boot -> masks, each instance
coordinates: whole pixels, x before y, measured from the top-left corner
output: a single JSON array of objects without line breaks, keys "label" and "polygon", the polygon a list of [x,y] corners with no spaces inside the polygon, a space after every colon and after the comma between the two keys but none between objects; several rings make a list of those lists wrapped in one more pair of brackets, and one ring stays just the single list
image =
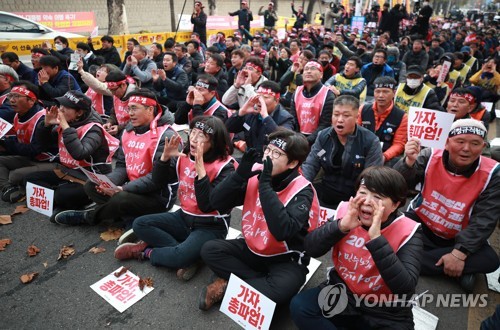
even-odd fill
[{"label": "boot", "polygon": [[221,278],[217,278],[213,283],[205,287],[202,291],[200,295],[199,302],[199,308],[206,311],[210,309],[214,304],[222,301],[224,296],[225,291],[227,287],[228,281]]}]

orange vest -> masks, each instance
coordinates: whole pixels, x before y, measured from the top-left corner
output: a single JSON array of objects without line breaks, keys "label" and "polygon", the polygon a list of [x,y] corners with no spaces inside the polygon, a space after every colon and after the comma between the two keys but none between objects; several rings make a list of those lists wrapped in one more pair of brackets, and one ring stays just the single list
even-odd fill
[{"label": "orange vest", "polygon": [[469,113],[470,116],[474,119],[479,120],[477,121],[482,121],[483,116],[486,111],[486,109],[483,109],[479,111],[474,113]]},{"label": "orange vest", "polygon": [[[95,124],[102,130],[105,139],[109,149],[109,153],[105,162],[110,164],[112,160],[112,157],[118,148],[119,146],[119,140],[112,136],[103,128],[101,124],[93,122],[84,125],[76,128],[78,137],[81,140]],[[89,167],[94,165],[85,160],[75,160],[70,154],[66,148],[63,139],[63,131],[59,126],[58,131],[58,138],[59,156],[61,164],[65,165],[66,167],[74,169],[79,166],[84,167]]]},{"label": "orange vest", "polygon": [[303,94],[304,86],[298,86],[296,90],[294,99],[297,115],[297,119],[299,126],[300,132],[304,134],[312,134],[317,128],[319,126],[320,118],[322,111],[327,95],[329,89],[323,85],[319,92],[314,96],[310,98],[306,98]]},{"label": "orange vest", "polygon": [[[359,295],[366,294],[388,295],[392,293],[390,289],[384,281],[373,259],[371,254],[365,246],[365,243],[371,240],[366,229],[360,226],[351,231],[332,248],[332,259],[336,271],[353,293]],[[381,235],[384,236],[395,253],[413,236],[419,225],[418,223],[404,216],[400,216],[394,220],[391,224],[381,230]],[[340,219],[347,213],[348,207],[348,202],[341,202],[337,209],[336,218]]]},{"label": "orange vest", "polygon": [[[258,188],[259,181],[257,175],[248,180],[242,213],[242,221],[241,219],[242,232],[247,245],[252,252],[261,256],[272,256],[294,252],[289,249],[286,242],[276,240],[269,229],[260,202]],[[276,194],[285,207],[294,196],[307,186],[313,186],[310,182],[301,175],[299,175],[284,189]],[[319,201],[313,188],[314,194],[313,202],[309,214],[309,231],[316,229],[319,225]],[[258,168],[263,166],[254,166],[254,170]]]},{"label": "orange vest", "polygon": [[170,125],[165,125],[146,132],[146,133],[138,135],[133,131],[127,132],[129,131],[124,130],[121,141],[122,143],[122,147],[125,157],[126,169],[129,180],[132,181],[144,176],[152,171],[155,153],[157,148],[164,133],[168,129],[173,130]]},{"label": "orange vest", "polygon": [[467,227],[474,204],[479,196],[489,183],[492,173],[499,165],[499,163],[489,158],[481,156],[479,166],[471,177],[466,177],[449,173],[444,167],[442,157],[443,150],[433,150],[432,155],[427,165],[425,172],[425,180],[421,195],[416,197],[421,199],[421,204],[414,209],[416,213],[422,221],[434,234],[445,239],[453,239],[459,232]]},{"label": "orange vest", "polygon": [[105,114],[104,104],[103,99],[103,95],[98,93],[91,88],[89,88],[85,94],[91,99],[92,105],[97,112],[101,115]]},{"label": "orange vest", "polygon": [[129,114],[128,113],[128,99],[127,101],[123,101],[115,96],[114,95],[113,100],[114,110],[118,125],[124,125],[128,123],[130,118]]},{"label": "orange vest", "polygon": [[[178,157],[176,168],[179,182],[178,193],[181,208],[185,213],[196,216],[203,216],[207,217],[220,215],[220,213],[215,210],[209,213],[202,212],[198,207],[195,192],[194,182],[197,175],[195,167],[195,161],[191,160],[189,156],[187,157]],[[235,160],[231,157],[229,157],[224,160],[217,160],[212,163],[204,163],[205,170],[210,182],[211,182],[217,177],[224,166],[230,162]]]}]

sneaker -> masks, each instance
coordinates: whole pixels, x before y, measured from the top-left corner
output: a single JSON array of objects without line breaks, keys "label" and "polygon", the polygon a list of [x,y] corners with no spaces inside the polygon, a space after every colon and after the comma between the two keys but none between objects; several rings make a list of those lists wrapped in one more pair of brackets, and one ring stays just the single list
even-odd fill
[{"label": "sneaker", "polygon": [[88,212],[89,211],[79,210],[67,210],[65,211],[59,212],[54,218],[55,223],[63,225],[69,225],[69,226],[89,224],[87,221],[86,216]]},{"label": "sneaker", "polygon": [[129,243],[136,242],[138,238],[136,234],[134,232],[132,228],[122,234],[118,240],[117,246],[125,243]]},{"label": "sneaker", "polygon": [[201,261],[197,261],[193,264],[185,268],[178,269],[177,274],[177,278],[181,280],[188,281],[192,278],[194,277],[194,276],[202,265],[202,261],[200,260]]},{"label": "sneaker", "polygon": [[202,291],[199,298],[199,309],[206,311],[210,309],[214,304],[222,301],[226,290],[228,281],[221,278],[217,278],[213,283],[205,287]]},{"label": "sneaker", "polygon": [[57,208],[57,207],[53,209],[53,212],[49,219],[50,222],[56,224],[55,218],[59,213],[63,211],[63,209]]},{"label": "sneaker", "polygon": [[119,260],[135,259],[142,260],[144,259],[143,251],[147,248],[148,244],[143,241],[136,243],[125,243],[116,248],[114,254],[115,258]]},{"label": "sneaker", "polygon": [[467,293],[472,293],[475,286],[476,278],[476,274],[465,274],[459,277],[459,283],[462,289]]},{"label": "sneaker", "polygon": [[2,191],[1,199],[5,202],[14,203],[16,203],[22,201],[25,197],[25,193],[22,191],[20,186],[6,186]]}]

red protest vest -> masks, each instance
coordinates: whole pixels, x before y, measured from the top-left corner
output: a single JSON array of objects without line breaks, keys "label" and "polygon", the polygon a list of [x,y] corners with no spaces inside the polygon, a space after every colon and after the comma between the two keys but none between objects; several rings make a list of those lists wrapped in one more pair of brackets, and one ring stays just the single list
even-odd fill
[{"label": "red protest vest", "polygon": [[[21,122],[17,113],[15,116],[13,122],[13,129],[17,138],[19,143],[29,144],[33,141],[35,129],[41,118],[45,115],[45,110],[39,111],[25,122]],[[34,157],[36,160],[43,161],[50,159],[53,156],[47,153],[46,153],[42,153]]]},{"label": "red protest vest", "polygon": [[[220,213],[215,210],[209,213],[202,212],[198,207],[195,192],[194,182],[197,175],[195,168],[195,161],[191,160],[190,157],[178,157],[176,168],[179,182],[178,193],[181,208],[185,213],[196,216],[203,216],[207,217],[220,215]],[[217,160],[212,163],[204,163],[205,170],[210,182],[211,182],[217,177],[224,166],[235,159],[229,157],[224,160]]]},{"label": "red protest vest", "polygon": [[[241,219],[242,232],[247,245],[252,252],[261,256],[273,256],[288,253],[293,251],[289,249],[286,242],[276,240],[269,229],[261,205],[258,190],[258,177],[254,176],[248,180],[245,198],[242,213],[242,221]],[[300,174],[284,189],[276,194],[285,207],[294,196],[307,186],[312,184]],[[309,214],[309,231],[316,229],[319,225],[319,201],[313,188],[314,194],[313,202]],[[254,166],[254,170],[263,167],[261,166]]]},{"label": "red protest vest", "polygon": [[[231,111],[226,108],[221,102],[216,99],[215,103],[206,110],[204,111],[203,115],[208,116],[212,116],[219,106],[222,106],[227,111],[228,119],[232,115]],[[193,110],[190,110],[188,114],[188,118],[189,122],[191,122],[193,118]]]},{"label": "red protest vest", "polygon": [[161,126],[153,130],[149,129],[146,133],[138,135],[133,130],[129,132],[124,130],[121,141],[122,141],[122,147],[125,157],[126,169],[129,180],[132,181],[144,176],[152,171],[153,167],[155,152],[165,131],[169,129],[173,130],[169,124],[164,126]]},{"label": "red protest vest", "polygon": [[[111,163],[112,157],[118,148],[119,146],[119,140],[112,136],[103,128],[101,124],[95,122],[91,122],[77,128],[76,127],[78,138],[81,140],[95,124],[102,130],[105,139],[109,149],[109,153],[106,160],[106,163]],[[62,129],[59,126],[58,131],[58,138],[59,156],[61,164],[65,165],[66,167],[74,169],[79,166],[84,167],[89,167],[94,165],[85,160],[75,160],[70,154],[66,148],[63,139]]]},{"label": "red protest vest", "polygon": [[85,94],[91,99],[92,105],[99,114],[101,115],[105,114],[103,95],[98,93],[91,88],[88,88],[87,92]]},{"label": "red protest vest", "polygon": [[4,103],[8,95],[8,93],[7,93],[4,95],[0,96],[0,105]]},{"label": "red protest vest", "polygon": [[128,113],[128,99],[127,101],[123,101],[115,96],[113,96],[113,102],[115,115],[118,123],[118,125],[124,125],[128,123],[130,118],[129,114]]},{"label": "red protest vest", "polygon": [[[443,150],[433,150],[432,154],[425,171],[425,180],[421,195],[421,204],[415,208],[415,212],[422,221],[434,234],[445,239],[453,239],[459,232],[467,227],[474,204],[479,196],[484,190],[490,181],[492,173],[499,165],[499,163],[489,158],[481,156],[479,166],[471,177],[466,177],[449,173],[444,167],[442,158]],[[415,198],[412,203],[417,200]]]},{"label": "red protest vest", "polygon": [[[372,258],[371,254],[365,246],[366,242],[370,241],[369,232],[360,226],[351,231],[332,248],[332,260],[336,271],[353,293],[358,295],[367,294],[388,295],[392,293],[387,285],[382,278],[380,273],[375,263]],[[400,216],[394,220],[391,224],[381,230],[381,234],[386,238],[389,244],[395,253],[413,236],[419,225],[418,223],[404,216]],[[337,208],[336,218],[340,219],[347,213],[348,207],[348,203],[342,201]]]},{"label": "red protest vest", "polygon": [[298,86],[296,90],[294,99],[297,116],[300,132],[304,134],[312,134],[316,130],[319,125],[321,113],[328,93],[328,87],[322,86],[319,92],[314,96],[310,98],[306,98],[303,94],[304,86]]}]

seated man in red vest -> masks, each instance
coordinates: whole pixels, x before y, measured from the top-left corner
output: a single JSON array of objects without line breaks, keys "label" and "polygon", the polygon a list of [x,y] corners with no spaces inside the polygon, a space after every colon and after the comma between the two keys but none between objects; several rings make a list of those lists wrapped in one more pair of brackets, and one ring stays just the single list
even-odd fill
[{"label": "seated man in red vest", "polygon": [[321,81],[323,74],[323,68],[319,62],[312,60],[305,65],[302,76],[303,82],[303,86],[298,86],[292,98],[290,113],[293,115],[298,126],[297,130],[306,136],[310,146],[314,143],[319,131],[331,126],[331,119],[333,108],[333,102],[335,97],[332,91],[325,86]]},{"label": "seated man in red vest", "polygon": [[44,119],[45,112],[38,100],[38,87],[27,81],[20,81],[12,84],[12,88],[7,96],[11,107],[15,114],[13,121],[15,136],[10,136],[0,141],[0,150],[3,154],[0,157],[0,189],[2,189],[2,200],[6,202],[16,203],[24,198],[25,192],[22,183],[24,179],[29,173],[52,170],[57,165],[53,161],[58,151],[56,143],[49,144],[44,147],[37,138],[37,124]]},{"label": "seated man in red vest", "polygon": [[479,121],[472,119],[461,119],[453,122],[444,150],[437,150],[430,148],[421,149],[419,141],[413,138],[408,141],[405,147],[405,157],[398,162],[394,168],[403,174],[410,188],[421,182],[423,189],[410,205],[406,215],[422,223],[424,238],[424,253],[421,274],[426,275],[444,274],[459,279],[462,288],[469,293],[474,287],[476,273],[488,273],[496,270],[500,263],[497,254],[489,245],[487,241],[495,229],[500,211],[500,165],[494,160],[481,156],[487,132],[483,124]]},{"label": "seated man in red vest", "polygon": [[113,96],[113,109],[107,123],[104,124],[104,128],[112,135],[119,136],[122,131],[129,121],[129,116],[127,108],[129,94],[138,88],[133,78],[125,76],[125,74],[117,70],[113,70],[107,74],[105,79],[108,89]]},{"label": "seated man in red vest", "polygon": [[231,174],[213,189],[211,199],[212,206],[217,209],[226,209],[243,204],[242,229],[244,239],[224,240],[210,240],[201,248],[201,255],[206,264],[213,270],[217,277],[215,281],[204,289],[200,295],[199,308],[206,311],[216,303],[221,301],[230,275],[234,274],[245,281],[277,304],[286,303],[296,294],[305,282],[309,258],[303,254],[303,241],[308,231],[317,227],[319,204],[312,185],[299,172],[300,165],[305,159],[309,150],[307,140],[298,133],[285,129],[280,129],[269,136],[269,143],[264,152],[263,166],[255,165],[260,157],[255,149],[250,149],[244,155],[235,173]]},{"label": "seated man in red vest", "polygon": [[377,77],[374,83],[374,103],[364,105],[358,116],[357,124],[376,134],[380,141],[384,158],[384,164],[391,167],[398,161],[404,150],[404,147],[407,141],[407,128],[408,116],[404,111],[395,106],[394,101],[395,91],[397,87],[397,83],[395,79],[391,77]]},{"label": "seated man in red vest", "polygon": [[[160,183],[153,181],[152,176],[153,164],[160,159],[165,145],[165,137],[170,138],[177,134],[171,127],[172,122],[171,117],[158,103],[153,92],[143,89],[129,94],[127,111],[130,115],[130,122],[125,128],[121,138],[121,145],[117,152],[116,168],[106,176],[117,186],[114,190],[88,181],[84,186],[87,196],[97,204],[95,208],[80,211],[70,210],[59,213],[55,217],[55,222],[60,224],[71,225],[89,224],[94,225],[104,221],[123,220],[129,222],[131,217],[163,212],[171,208],[175,200],[176,192],[175,182],[166,182]],[[173,165],[172,171],[176,171]]]},{"label": "seated man in red vest", "polygon": [[447,105],[447,112],[455,115],[454,120],[471,118],[482,121],[487,131],[489,127],[490,116],[489,112],[481,105],[481,92],[474,89],[478,87],[469,87],[465,88],[461,87],[459,88],[455,88],[451,93]]},{"label": "seated man in red vest", "polygon": [[[368,168],[361,173],[356,184],[356,196],[339,205],[335,217],[307,236],[304,243],[307,253],[315,257],[319,257],[331,251],[334,267],[330,267],[326,283],[315,288],[304,291],[294,297],[290,304],[291,316],[299,329],[335,329],[339,327],[353,329],[413,329],[413,315],[408,301],[415,291],[419,276],[422,253],[422,233],[418,223],[400,213],[397,209],[406,203],[407,187],[404,177],[393,169],[380,166]],[[376,304],[383,301],[388,304]],[[333,299],[338,291],[337,299]]]}]

